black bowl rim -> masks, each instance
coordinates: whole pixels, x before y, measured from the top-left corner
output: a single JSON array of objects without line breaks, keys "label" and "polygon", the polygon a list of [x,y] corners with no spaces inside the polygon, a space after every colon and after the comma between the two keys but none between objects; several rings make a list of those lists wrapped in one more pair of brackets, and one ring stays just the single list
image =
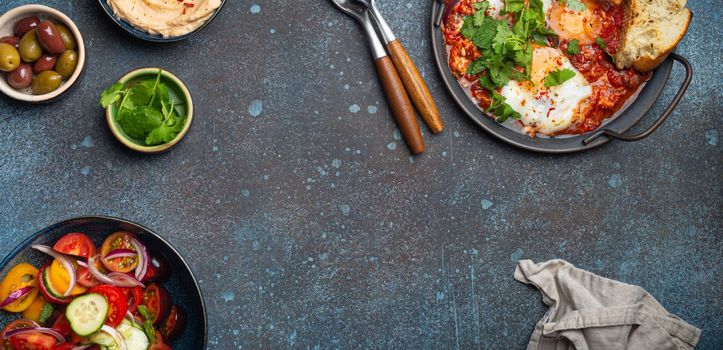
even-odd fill
[{"label": "black bowl rim", "polygon": [[207,348],[208,334],[208,319],[206,307],[203,295],[197,280],[192,270],[183,256],[165,239],[154,231],[140,224],[125,219],[109,216],[96,216],[83,216],[71,218],[55,223],[35,232],[12,249],[4,259],[0,263],[0,269],[4,268],[9,262],[23,250],[28,248],[29,245],[39,237],[49,231],[74,221],[83,220],[102,220],[121,223],[135,227],[155,237],[165,244],[182,262],[192,278],[194,286],[200,297],[200,305],[203,316],[203,322],[204,334],[203,342],[204,348]]},{"label": "black bowl rim", "polygon": [[452,75],[447,63],[447,53],[441,31],[437,24],[444,7],[443,0],[432,0],[431,12],[430,31],[434,57],[439,73],[449,93],[458,105],[473,122],[498,139],[508,144],[533,152],[558,154],[580,152],[600,146],[609,142],[612,138],[604,135],[587,144],[583,143],[591,134],[605,128],[611,129],[620,133],[624,133],[638,123],[652,107],[662,93],[672,71],[673,59],[668,59],[653,71],[652,75],[639,92],[637,96],[623,112],[615,118],[607,120],[598,128],[588,133],[560,138],[533,138],[514,131],[496,122],[481,111],[464,92],[458,82]]},{"label": "black bowl rim", "polygon": [[[200,27],[189,33],[178,36],[167,38],[159,35],[155,35],[148,33],[136,28],[131,24],[115,15],[110,7],[107,3],[107,0],[99,0],[99,4],[104,11],[111,19],[114,23],[126,32],[139,39],[150,42],[165,43],[170,43],[184,40],[199,32],[208,26],[216,17],[221,11],[227,2],[227,0],[222,0],[221,5],[207,21],[202,25]],[[129,28],[135,29],[131,31]]]}]

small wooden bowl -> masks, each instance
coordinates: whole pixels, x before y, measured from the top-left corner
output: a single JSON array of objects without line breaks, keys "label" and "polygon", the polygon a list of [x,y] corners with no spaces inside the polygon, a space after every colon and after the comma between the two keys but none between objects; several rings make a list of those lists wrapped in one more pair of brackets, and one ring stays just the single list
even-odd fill
[{"label": "small wooden bowl", "polygon": [[28,17],[34,16],[38,17],[42,20],[49,20],[53,22],[65,25],[71,31],[75,38],[77,43],[78,63],[75,71],[68,80],[62,82],[61,86],[56,90],[50,93],[41,95],[33,95],[29,89],[25,90],[16,90],[7,83],[6,73],[0,79],[0,90],[6,95],[14,99],[26,102],[35,103],[47,102],[57,98],[69,89],[78,79],[84,67],[86,56],[83,38],[79,30],[75,24],[68,16],[57,10],[46,6],[32,4],[17,7],[0,16],[0,37],[5,36],[12,35],[15,24],[18,20]]},{"label": "small wooden bowl", "polygon": [[127,135],[117,123],[116,116],[118,109],[115,104],[110,106],[106,109],[106,120],[112,134],[125,146],[135,151],[152,154],[165,152],[181,141],[188,132],[191,126],[193,117],[193,105],[192,98],[189,91],[185,85],[177,76],[166,70],[159,68],[148,67],[134,70],[124,75],[118,82],[125,85],[135,80],[146,77],[156,78],[160,69],[161,73],[161,81],[168,85],[171,92],[177,97],[185,102],[186,110],[186,118],[184,127],[173,140],[163,144],[152,146],[147,146],[141,140],[137,140]]}]

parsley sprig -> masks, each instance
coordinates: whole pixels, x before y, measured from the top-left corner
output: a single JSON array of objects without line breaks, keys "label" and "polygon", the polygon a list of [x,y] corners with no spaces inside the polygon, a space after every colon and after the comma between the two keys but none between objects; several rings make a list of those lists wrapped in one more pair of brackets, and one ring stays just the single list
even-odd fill
[{"label": "parsley sprig", "polygon": [[168,86],[161,81],[161,70],[155,78],[142,80],[133,83],[126,86],[120,83],[116,83],[102,93],[99,103],[104,108],[117,104],[116,122],[127,135],[135,139],[143,141],[148,146],[166,143],[174,139],[183,128],[187,117],[177,108],[184,103],[175,100],[170,94]]},{"label": "parsley sprig", "polygon": [[511,14],[514,20],[512,26],[508,21],[486,16],[485,12],[490,4],[486,1],[478,2],[473,5],[476,12],[470,16],[465,17],[461,29],[461,34],[466,38],[472,41],[481,53],[481,57],[468,65],[467,73],[475,75],[481,73],[479,80],[480,85],[491,92],[492,103],[487,111],[493,114],[498,122],[503,122],[509,118],[520,119],[520,114],[512,109],[505,101],[504,97],[498,94],[496,90],[504,86],[511,80],[521,81],[529,80],[533,53],[532,41],[547,46],[547,36],[555,34],[546,27],[543,5],[541,0],[505,0],[505,7],[501,15]]}]

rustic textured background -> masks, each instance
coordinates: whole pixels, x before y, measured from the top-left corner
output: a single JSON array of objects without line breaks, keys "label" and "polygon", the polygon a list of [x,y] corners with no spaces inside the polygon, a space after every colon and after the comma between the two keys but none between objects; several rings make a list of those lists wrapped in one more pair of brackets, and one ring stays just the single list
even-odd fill
[{"label": "rustic textured background", "polygon": [[[0,98],[0,256],[33,232],[62,219],[85,214],[113,215],[137,221],[166,236],[185,256],[199,278],[208,305],[211,349],[252,348],[330,349],[341,348],[484,349],[521,349],[546,309],[537,290],[512,280],[515,263],[520,257],[540,261],[557,257],[602,275],[646,288],[670,311],[704,330],[699,349],[719,349],[723,341],[720,124],[722,113],[720,3],[712,0],[690,1],[696,17],[678,52],[692,60],[696,74],[691,88],[671,119],[649,139],[631,144],[616,142],[589,152],[566,156],[545,156],[519,151],[493,139],[467,120],[442,87],[429,45],[430,0],[379,0],[382,9],[426,77],[448,126],[443,134],[427,138],[428,152],[412,158],[395,130],[358,25],[324,1],[230,0],[215,22],[193,38],[177,44],[150,44],[130,37],[109,20],[95,1],[42,1],[69,14],[84,33],[89,57],[83,78],[59,102],[35,107]],[[180,145],[167,154],[146,157],[126,150],[110,136],[97,101],[99,93],[125,72],[140,66],[159,66],[176,72],[191,89],[197,108],[191,132]],[[682,79],[679,65],[668,88],[648,120],[659,114]],[[3,0],[0,13],[30,1]]]}]

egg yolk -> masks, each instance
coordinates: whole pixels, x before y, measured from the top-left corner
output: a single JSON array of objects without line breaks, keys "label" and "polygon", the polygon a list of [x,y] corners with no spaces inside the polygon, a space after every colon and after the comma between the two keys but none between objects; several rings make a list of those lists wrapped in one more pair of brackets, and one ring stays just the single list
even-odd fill
[{"label": "egg yolk", "polygon": [[550,28],[556,32],[561,39],[571,40],[576,39],[583,45],[591,44],[595,42],[603,20],[594,12],[598,7],[597,0],[580,0],[585,5],[586,9],[580,12],[570,9],[562,1],[554,1],[553,5],[549,12],[547,21]]}]

